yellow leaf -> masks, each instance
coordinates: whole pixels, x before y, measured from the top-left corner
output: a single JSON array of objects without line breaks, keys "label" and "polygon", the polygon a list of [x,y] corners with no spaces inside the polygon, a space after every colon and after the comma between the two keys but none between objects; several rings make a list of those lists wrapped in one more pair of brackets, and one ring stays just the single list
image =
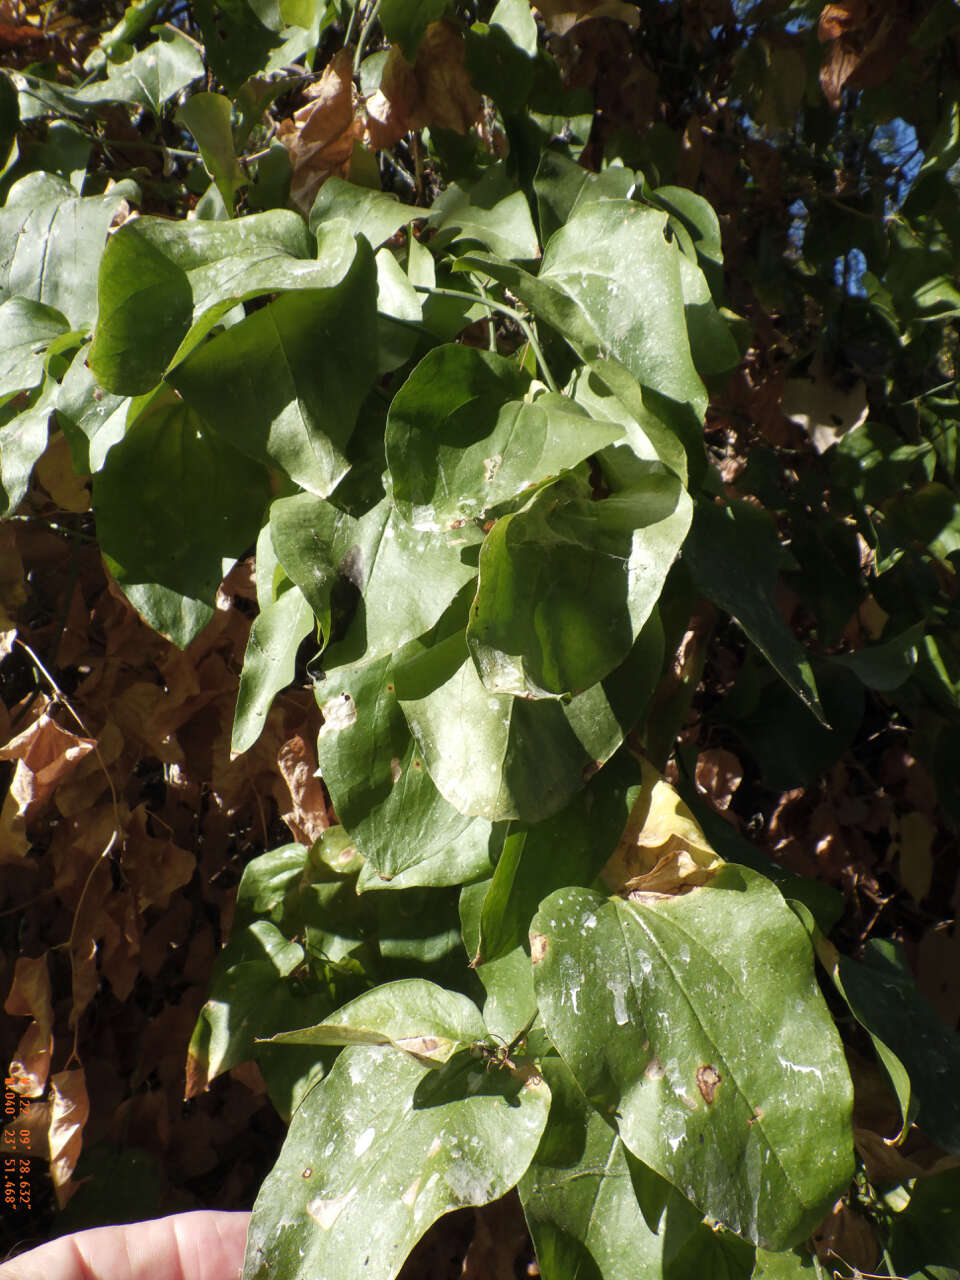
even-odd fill
[{"label": "yellow leaf", "polygon": [[686,892],[709,881],[722,863],[707,841],[699,825],[686,805],[671,785],[648,763],[644,761],[642,785],[619,843],[601,873],[602,880],[611,891],[627,896],[651,894],[665,896]]}]

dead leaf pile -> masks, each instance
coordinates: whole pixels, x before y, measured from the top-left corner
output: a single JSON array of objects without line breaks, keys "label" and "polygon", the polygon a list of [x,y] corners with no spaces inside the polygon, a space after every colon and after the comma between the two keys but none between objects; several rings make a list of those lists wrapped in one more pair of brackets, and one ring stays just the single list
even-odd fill
[{"label": "dead leaf pile", "polygon": [[[182,1106],[187,1043],[206,991],[214,955],[229,933],[237,880],[249,856],[293,838],[309,844],[331,820],[311,744],[320,720],[311,689],[294,689],[277,700],[257,745],[233,761],[229,748],[239,673],[255,598],[251,563],[238,564],[223,586],[209,627],[182,653],[147,627],[105,573],[95,545],[68,532],[86,518],[50,473],[27,501],[43,512],[52,488],[60,493],[56,534],[40,520],[9,523],[0,530],[0,767],[9,783],[0,816],[0,989],[4,998],[0,1051],[25,1109],[14,1119],[19,1153],[43,1163],[60,1208],[76,1192],[75,1168],[82,1152],[102,1142],[141,1147],[163,1172],[167,1211],[195,1204],[232,1206],[250,1201],[271,1160],[279,1123],[262,1089],[252,1093],[249,1079],[225,1080],[219,1093]],[[262,1131],[263,1166],[255,1163],[251,1132]],[[221,1186],[205,1187],[201,1180],[222,1166]],[[240,1143],[248,1154],[237,1160],[231,1146]]]}]

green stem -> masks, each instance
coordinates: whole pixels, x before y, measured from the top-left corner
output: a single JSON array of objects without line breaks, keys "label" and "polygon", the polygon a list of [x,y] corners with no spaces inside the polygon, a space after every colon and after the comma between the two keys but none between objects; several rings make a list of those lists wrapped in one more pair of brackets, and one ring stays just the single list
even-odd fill
[{"label": "green stem", "polygon": [[551,391],[558,392],[558,388],[547,365],[541,348],[532,327],[526,318],[514,309],[502,303],[492,301],[480,296],[464,291],[429,286],[413,285],[414,289],[419,292],[462,299],[498,311],[510,317],[519,325],[533,350],[545,382]]},{"label": "green stem", "polygon": [[358,12],[361,6],[362,0],[356,0],[351,12],[344,38],[344,47],[349,46],[352,36]]},{"label": "green stem", "polygon": [[381,4],[381,0],[376,0],[361,30],[357,45],[357,49],[354,62],[355,69],[358,70],[362,59],[364,49],[371,29],[378,16]]}]

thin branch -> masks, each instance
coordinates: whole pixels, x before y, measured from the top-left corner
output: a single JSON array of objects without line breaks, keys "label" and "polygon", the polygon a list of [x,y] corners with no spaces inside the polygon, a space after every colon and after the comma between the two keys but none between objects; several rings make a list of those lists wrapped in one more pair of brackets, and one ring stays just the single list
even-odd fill
[{"label": "thin branch", "polygon": [[520,326],[536,357],[545,382],[551,391],[558,392],[558,388],[546,362],[532,326],[526,318],[514,309],[502,303],[492,301],[478,295],[463,291],[429,286],[413,285],[414,289],[418,292],[462,299],[498,311],[510,317]]}]

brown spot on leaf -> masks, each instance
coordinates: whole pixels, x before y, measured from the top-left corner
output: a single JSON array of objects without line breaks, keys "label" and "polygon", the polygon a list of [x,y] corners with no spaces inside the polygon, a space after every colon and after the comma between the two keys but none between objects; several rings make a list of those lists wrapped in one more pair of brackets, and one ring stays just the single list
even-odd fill
[{"label": "brown spot on leaf", "polygon": [[306,1180],[312,1177],[313,1172],[312,1168],[308,1167],[303,1170],[301,1174],[301,1178]]},{"label": "brown spot on leaf", "polygon": [[649,1080],[663,1079],[665,1073],[664,1067],[656,1055],[653,1055],[648,1062],[644,1070],[644,1077]]},{"label": "brown spot on leaf", "polygon": [[716,1090],[722,1079],[720,1073],[712,1066],[708,1064],[699,1067],[696,1074],[697,1085],[703,1099],[709,1104],[714,1101]]},{"label": "brown spot on leaf", "polygon": [[542,960],[546,953],[548,945],[548,940],[545,935],[537,934],[530,934],[531,956],[532,964],[537,964]]}]

